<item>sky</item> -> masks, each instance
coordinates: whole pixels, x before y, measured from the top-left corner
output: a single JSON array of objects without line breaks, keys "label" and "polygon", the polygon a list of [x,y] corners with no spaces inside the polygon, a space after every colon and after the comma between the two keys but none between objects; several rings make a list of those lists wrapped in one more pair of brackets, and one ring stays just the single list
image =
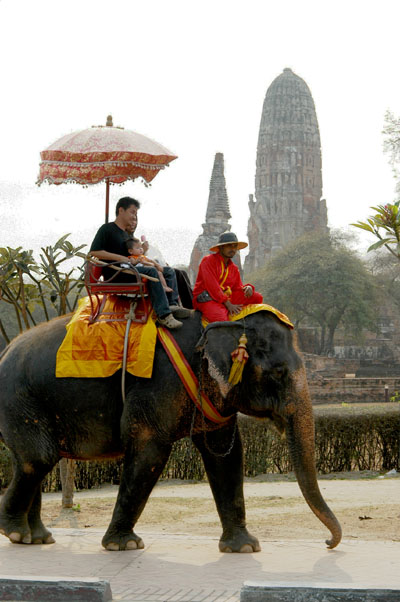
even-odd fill
[{"label": "sky", "polygon": [[66,133],[104,123],[111,112],[115,124],[136,131],[160,142],[178,155],[178,159],[156,177],[148,189],[140,181],[111,187],[111,212],[120,196],[131,195],[142,201],[138,231],[159,247],[169,264],[188,264],[193,244],[205,219],[211,174],[216,151],[224,154],[226,183],[232,217],[232,231],[246,241],[249,194],[253,193],[258,132],[264,98],[269,85],[287,66],[306,81],[313,95],[321,134],[323,173],[323,195],[327,201],[329,226],[346,229],[349,223],[367,218],[371,206],[393,201],[395,185],[388,159],[382,152],[382,131],[386,109],[400,115],[400,91],[398,37],[400,6],[398,1],[323,0],[240,0],[154,0],[147,2],[132,0],[0,0],[1,114],[0,153],[0,246],[34,248],[53,243],[68,231],[74,244],[89,243],[104,220],[105,185],[100,184],[85,189],[77,184],[36,187],[41,151]]}]

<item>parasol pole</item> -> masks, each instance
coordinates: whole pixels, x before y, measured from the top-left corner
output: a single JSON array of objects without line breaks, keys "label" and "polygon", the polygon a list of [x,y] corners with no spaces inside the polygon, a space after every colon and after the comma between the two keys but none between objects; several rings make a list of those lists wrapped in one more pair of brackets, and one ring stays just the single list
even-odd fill
[{"label": "parasol pole", "polygon": [[[105,219],[105,223],[108,223],[109,213],[109,190],[110,186],[109,182],[109,178],[106,178],[106,200]],[[112,115],[108,115],[106,121],[106,127],[113,127],[113,124]]]},{"label": "parasol pole", "polygon": [[106,198],[105,217],[105,223],[108,223],[109,213],[109,188],[110,190],[109,178],[107,178],[106,181]]}]

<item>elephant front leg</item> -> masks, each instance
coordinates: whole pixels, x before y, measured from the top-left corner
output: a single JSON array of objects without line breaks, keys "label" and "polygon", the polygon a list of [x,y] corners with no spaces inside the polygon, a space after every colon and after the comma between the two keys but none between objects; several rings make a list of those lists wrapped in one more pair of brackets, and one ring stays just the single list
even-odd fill
[{"label": "elephant front leg", "polygon": [[145,441],[130,443],[126,452],[122,476],[118,495],[111,522],[102,540],[103,547],[111,551],[139,549],[145,547],[142,539],[134,533],[133,528],[140,516],[151,492],[165,466],[171,451],[171,445],[162,445],[153,440]]},{"label": "elephant front leg", "polygon": [[203,432],[193,437],[193,441],[201,453],[207,474],[223,529],[219,544],[220,552],[239,552],[244,553],[261,551],[259,541],[247,531],[245,517],[245,508],[243,490],[243,450],[239,431],[237,429],[231,452],[226,455],[216,455],[225,453],[230,447],[234,434],[234,424],[210,433],[206,433],[206,443]]}]

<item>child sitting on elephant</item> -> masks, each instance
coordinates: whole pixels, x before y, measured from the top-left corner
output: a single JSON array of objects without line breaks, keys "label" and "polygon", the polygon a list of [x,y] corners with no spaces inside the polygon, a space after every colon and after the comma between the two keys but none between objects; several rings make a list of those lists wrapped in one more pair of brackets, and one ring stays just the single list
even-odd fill
[{"label": "child sitting on elephant", "polygon": [[163,267],[157,262],[145,256],[143,251],[143,247],[141,241],[136,238],[132,237],[126,240],[127,249],[129,254],[129,258],[139,259],[140,263],[135,264],[138,266],[150,266],[155,267],[158,273],[158,277],[163,287],[166,292],[173,292],[173,289],[168,286],[165,280],[163,273]]}]

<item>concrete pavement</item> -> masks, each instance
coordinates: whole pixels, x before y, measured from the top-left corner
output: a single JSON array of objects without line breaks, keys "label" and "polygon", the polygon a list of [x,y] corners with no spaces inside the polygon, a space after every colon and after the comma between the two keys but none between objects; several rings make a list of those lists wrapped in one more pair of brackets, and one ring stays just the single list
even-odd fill
[{"label": "concrete pavement", "polygon": [[139,530],[146,544],[145,550],[122,552],[107,552],[100,547],[104,529],[52,529],[57,544],[40,546],[11,544],[3,536],[0,541],[0,575],[67,577],[96,577],[110,582],[114,601],[179,602],[237,602],[244,581],[257,581],[314,586],[322,582],[352,588],[363,587],[400,589],[400,542],[343,541],[337,549],[328,551],[320,541],[263,541],[261,553],[239,555],[218,553],[218,540],[208,537],[165,534],[143,529]]},{"label": "concrete pavement", "polygon": [[[242,583],[255,581],[293,586],[316,587],[322,583],[335,587],[393,589],[400,589],[400,548],[399,533],[393,533],[394,541],[369,541],[346,539],[334,550],[327,550],[322,540],[275,540],[261,541],[262,551],[256,554],[221,554],[218,550],[218,537],[179,534],[179,521],[175,534],[163,532],[161,527],[153,528],[140,525],[137,532],[144,538],[145,550],[123,552],[107,552],[101,546],[101,540],[106,528],[67,529],[50,527],[57,543],[48,546],[14,545],[0,535],[0,576],[46,576],[61,579],[96,578],[110,582],[114,601],[142,602],[239,602]],[[400,478],[382,478],[374,482],[362,480],[340,481],[340,488],[333,481],[321,479],[320,485],[326,497],[338,508],[347,496],[351,487],[353,497],[378,506],[387,501],[398,502]],[[208,498],[212,495],[207,483],[160,482],[151,495],[155,497]],[[265,482],[256,479],[245,483],[245,496],[289,497],[300,495],[297,482]],[[106,486],[99,489],[76,493],[74,497],[76,504],[89,497],[103,497],[116,498],[117,486]],[[46,499],[60,499],[60,494],[45,494]]]}]

